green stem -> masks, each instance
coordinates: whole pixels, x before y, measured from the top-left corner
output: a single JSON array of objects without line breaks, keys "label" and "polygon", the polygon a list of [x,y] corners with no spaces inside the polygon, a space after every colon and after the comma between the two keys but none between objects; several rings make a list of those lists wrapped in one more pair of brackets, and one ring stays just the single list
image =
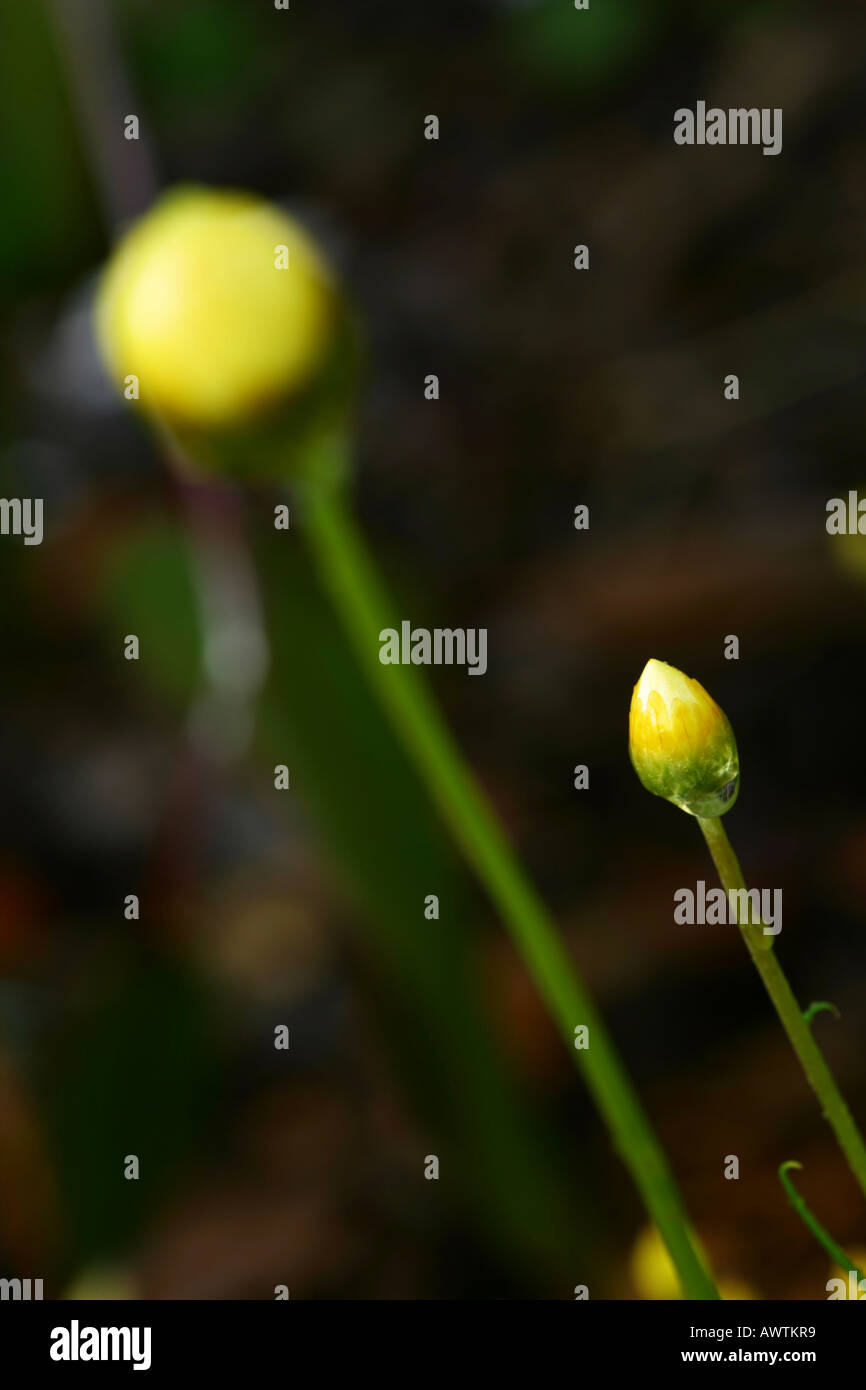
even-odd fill
[{"label": "green stem", "polygon": [[[773,949],[773,937],[764,933],[762,925],[738,920],[743,938],[797,1057],[862,1191],[866,1196],[866,1147],[849,1109],[819,1048]],[[729,895],[733,890],[746,890],[743,875],[720,818],[699,818],[698,822],[705,838],[723,886]]]},{"label": "green stem", "polygon": [[[323,578],[369,679],[458,844],[501,913],[519,951],[563,1035],[612,1134],[614,1142],[666,1244],[688,1297],[714,1300],[719,1296],[698,1254],[671,1170],[611,1042],[540,898],[522,870],[487,801],[467,767],[416,668],[379,663],[380,630],[396,626],[387,594],[349,512],[334,487],[313,485],[307,496],[307,529]],[[589,1047],[577,1049],[575,1029],[580,1025],[588,1026]]]},{"label": "green stem", "polygon": [[791,1160],[780,1165],[778,1172],[780,1180],[788,1196],[791,1205],[809,1230],[833,1260],[848,1272],[853,1272],[859,1281],[863,1279],[863,1274],[850,1260],[812,1213],[805,1201],[799,1193],[789,1175],[790,1170],[802,1170],[802,1163]]}]

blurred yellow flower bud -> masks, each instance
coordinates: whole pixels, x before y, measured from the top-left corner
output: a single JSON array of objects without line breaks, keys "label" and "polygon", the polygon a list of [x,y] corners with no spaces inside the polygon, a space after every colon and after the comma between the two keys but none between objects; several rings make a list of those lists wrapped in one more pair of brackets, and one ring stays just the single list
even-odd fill
[{"label": "blurred yellow flower bud", "polygon": [[65,1300],[86,1301],[133,1300],[140,1296],[136,1281],[130,1270],[126,1266],[106,1263],[96,1263],[85,1267],[76,1275],[62,1296]]},{"label": "blurred yellow flower bud", "polygon": [[734,804],[739,788],[739,763],[735,739],[727,717],[699,683],[670,665],[653,659],[648,662],[634,690],[630,710],[630,758],[641,782],[647,790],[666,799],[691,814],[705,818],[720,816]]},{"label": "blurred yellow flower bud", "polygon": [[734,1277],[720,1279],[718,1287],[721,1298],[725,1301],[756,1301],[759,1296],[755,1289],[745,1281]]},{"label": "blurred yellow flower bud", "polygon": [[[861,1291],[860,1282],[856,1276],[838,1266],[833,1266],[830,1271],[830,1280],[839,1280],[839,1288],[834,1290],[837,1299],[861,1301],[866,1299],[866,1290]],[[866,1272],[866,1248],[856,1248],[848,1252],[850,1260],[862,1272]]]},{"label": "blurred yellow flower bud", "polygon": [[[324,377],[333,376],[333,351],[345,342],[345,315],[327,267],[307,233],[277,207],[244,192],[185,187],[168,192],[124,237],[110,259],[96,299],[96,335],[109,372],[130,398],[184,444],[192,441],[191,456],[206,465],[214,460],[201,442],[242,436],[245,446],[256,433],[318,390]],[[247,446],[243,456],[246,465],[252,456]]]},{"label": "blurred yellow flower bud", "polygon": [[[629,1259],[629,1274],[635,1291],[641,1299],[652,1301],[681,1300],[683,1296],[675,1268],[658,1229],[651,1225],[644,1228],[635,1241]],[[752,1300],[757,1299],[757,1294],[748,1283],[735,1277],[721,1278],[718,1284],[720,1296],[725,1300],[733,1301]]]},{"label": "blurred yellow flower bud", "polygon": [[640,1298],[647,1300],[669,1300],[682,1298],[681,1286],[674,1266],[660,1234],[655,1226],[647,1226],[636,1239],[629,1258],[629,1273],[636,1292]]}]

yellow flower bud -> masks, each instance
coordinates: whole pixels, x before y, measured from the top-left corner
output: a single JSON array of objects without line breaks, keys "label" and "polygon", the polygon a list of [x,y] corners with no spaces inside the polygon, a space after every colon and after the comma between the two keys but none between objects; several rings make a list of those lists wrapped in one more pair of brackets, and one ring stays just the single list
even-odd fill
[{"label": "yellow flower bud", "polygon": [[109,373],[130,396],[130,380],[142,409],[180,443],[196,463],[252,473],[286,471],[275,466],[278,453],[285,465],[287,442],[346,400],[353,364],[345,311],[328,269],[312,241],[293,219],[258,197],[242,192],[185,187],[169,192],[125,235],[110,259],[96,298],[96,336]]},{"label": "yellow flower bud", "polygon": [[65,1300],[84,1301],[134,1300],[140,1296],[136,1281],[131,1272],[125,1265],[106,1263],[96,1263],[84,1267],[74,1278],[62,1296]]},{"label": "yellow flower bud", "polygon": [[[681,1300],[683,1296],[676,1270],[656,1226],[651,1225],[644,1228],[635,1241],[629,1256],[629,1273],[634,1290],[641,1299],[651,1301]],[[724,1277],[717,1282],[720,1295],[726,1301],[753,1300],[757,1298],[756,1292],[747,1282],[734,1277]],[[706,1264],[706,1258],[699,1239],[697,1243]]]},{"label": "yellow flower bud", "polygon": [[[830,1279],[840,1280],[843,1286],[841,1293],[836,1296],[847,1301],[852,1298],[858,1301],[866,1300],[866,1291],[860,1291],[860,1281],[848,1271],[838,1266],[833,1266],[830,1271]],[[856,1248],[848,1252],[850,1260],[860,1271],[866,1273],[866,1248]]]},{"label": "yellow flower bud", "polygon": [[705,818],[720,816],[734,804],[739,788],[739,760],[734,736],[726,715],[698,682],[665,662],[649,660],[634,690],[630,711],[630,758],[641,782],[647,790],[666,799],[691,814]]},{"label": "yellow flower bud", "polygon": [[656,1301],[682,1299],[681,1286],[674,1266],[660,1234],[655,1226],[650,1225],[644,1228],[636,1239],[629,1257],[629,1272],[633,1286],[641,1299]]},{"label": "yellow flower bud", "polygon": [[[113,256],[101,288],[97,313],[99,339],[110,371],[122,383],[130,373],[139,376],[142,404],[170,421],[213,427],[254,414],[285,392],[297,389],[320,361],[328,341],[332,297],[327,273],[313,245],[295,223],[277,209],[244,193],[185,189],[170,194],[132,228]],[[289,268],[276,268],[281,257]]]}]

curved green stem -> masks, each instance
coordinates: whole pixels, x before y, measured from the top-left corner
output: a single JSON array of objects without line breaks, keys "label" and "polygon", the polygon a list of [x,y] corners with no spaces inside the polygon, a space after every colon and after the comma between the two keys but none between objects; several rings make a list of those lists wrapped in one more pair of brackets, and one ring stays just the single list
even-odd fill
[{"label": "curved green stem", "polygon": [[791,1160],[780,1165],[778,1172],[780,1180],[788,1196],[791,1205],[809,1230],[833,1260],[848,1272],[856,1275],[859,1282],[864,1276],[857,1266],[853,1264],[843,1250],[833,1239],[813,1214],[804,1200],[797,1190],[788,1173],[793,1170],[802,1170],[802,1163]]},{"label": "curved green stem", "polygon": [[[866,1147],[849,1109],[819,1048],[773,949],[773,937],[764,934],[762,925],[739,920],[740,929],[748,949],[796,1055],[862,1191],[866,1196]],[[720,818],[697,818],[724,888],[729,894],[729,903],[740,901],[730,897],[732,890],[746,890],[743,875]]]},{"label": "curved green stem", "polygon": [[803,1012],[804,1021],[807,1025],[811,1025],[813,1018],[818,1014],[822,1012],[831,1012],[837,1020],[840,1016],[838,1008],[832,1002],[826,1001],[815,1001],[806,1008]]},{"label": "curved green stem", "polygon": [[[498,908],[523,959],[563,1035],[612,1134],[614,1142],[666,1244],[687,1296],[699,1300],[719,1297],[698,1253],[673,1175],[618,1056],[543,903],[525,875],[480,788],[465,763],[416,667],[379,663],[380,630],[396,626],[386,592],[358,530],[336,488],[312,484],[307,495],[307,529],[323,578],[369,679],[460,848]],[[576,1028],[588,1026],[589,1047],[577,1050]]]}]

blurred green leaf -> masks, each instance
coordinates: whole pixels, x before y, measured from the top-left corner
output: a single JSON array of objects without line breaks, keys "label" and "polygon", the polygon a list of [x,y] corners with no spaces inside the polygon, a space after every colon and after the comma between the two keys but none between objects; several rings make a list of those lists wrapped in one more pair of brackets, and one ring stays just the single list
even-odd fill
[{"label": "blurred green leaf", "polygon": [[[53,1151],[67,1216],[71,1224],[69,1253],[75,1265],[127,1249],[139,1229],[158,1209],[183,1162],[199,1139],[217,1062],[202,990],[191,975],[167,958],[124,951],[107,967],[105,983],[94,986],[98,998],[86,1000],[83,1012],[66,1017],[63,1033],[57,1038],[45,1105],[53,1136]],[[134,1153],[140,1161],[140,1179],[124,1178],[124,1159]]]},{"label": "blurred green leaf", "polygon": [[210,104],[212,117],[217,102],[220,120],[242,111],[256,89],[267,50],[261,26],[266,18],[255,7],[239,6],[232,0],[185,0],[184,5],[142,6],[125,0],[119,14],[124,49],[142,91],[147,91],[151,107],[161,120],[183,118],[188,121],[202,102]]},{"label": "blurred green leaf", "polygon": [[162,692],[177,701],[189,701],[201,679],[202,643],[190,557],[173,522],[153,517],[122,538],[122,543],[110,554],[103,581],[104,622],[119,653],[125,635],[136,634],[140,639],[141,666],[146,676],[155,681]]},{"label": "blurred green leaf", "polygon": [[0,219],[0,297],[6,298],[66,285],[70,274],[93,262],[103,238],[63,74],[57,60],[56,39],[40,3],[0,5],[0,184],[3,190],[3,215]]},{"label": "blurred green leaf", "polygon": [[[293,791],[315,819],[363,911],[363,933],[382,1020],[391,1037],[390,1054],[426,1121],[447,1147],[451,1181],[469,1208],[511,1247],[561,1275],[570,1269],[576,1242],[586,1237],[589,1222],[561,1158],[546,1151],[544,1123],[511,1081],[482,1012],[471,921],[479,909],[422,788],[372,697],[295,533],[276,533],[267,521],[256,542],[256,561],[271,648],[270,677],[261,702],[258,739],[262,756],[261,777],[270,779],[268,768],[279,762],[290,765]],[[194,687],[199,644],[185,534],[170,523],[146,523],[137,536],[122,538],[106,579],[113,642],[122,628],[139,632],[148,655],[140,669],[165,695],[183,704]],[[424,896],[438,893],[443,913],[436,923],[423,919]]]},{"label": "blurred green leaf", "polygon": [[659,0],[650,5],[644,0],[594,0],[589,10],[577,11],[572,0],[544,0],[517,11],[506,23],[506,44],[519,68],[549,86],[591,90],[602,86],[645,49],[653,33],[667,20],[668,5]]}]

